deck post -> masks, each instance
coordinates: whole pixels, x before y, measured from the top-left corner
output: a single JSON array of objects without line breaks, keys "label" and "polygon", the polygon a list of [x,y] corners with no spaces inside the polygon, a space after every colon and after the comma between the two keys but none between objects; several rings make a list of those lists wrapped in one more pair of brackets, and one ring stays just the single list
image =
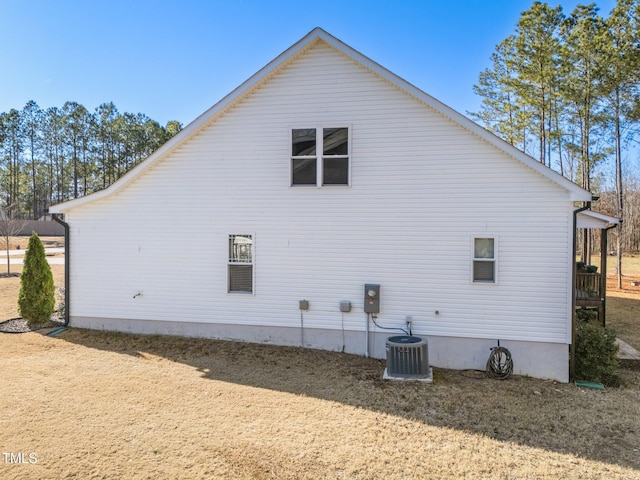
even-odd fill
[{"label": "deck post", "polygon": [[598,309],[601,316],[602,316],[601,321],[603,327],[605,327],[606,321],[606,291],[607,269],[607,243],[608,229],[601,229],[601,256],[600,267],[601,273],[600,290],[601,308]]}]

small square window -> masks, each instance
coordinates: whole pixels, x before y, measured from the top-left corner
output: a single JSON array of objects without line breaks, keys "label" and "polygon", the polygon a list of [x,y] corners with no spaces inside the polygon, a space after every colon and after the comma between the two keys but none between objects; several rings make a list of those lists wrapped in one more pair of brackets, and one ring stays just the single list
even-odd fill
[{"label": "small square window", "polygon": [[292,156],[296,157],[299,156],[316,156],[316,128],[311,129],[294,129],[292,132]]},{"label": "small square window", "polygon": [[337,127],[333,128],[315,128],[291,129],[291,186],[312,186],[349,185],[349,127]]},{"label": "small square window", "polygon": [[334,156],[336,155],[343,156],[348,156],[348,128],[323,128],[323,156]]},{"label": "small square window", "polygon": [[293,159],[292,171],[292,185],[317,185],[317,162],[316,158],[308,159],[301,158],[303,159]]},{"label": "small square window", "polygon": [[473,270],[474,282],[494,282],[495,280],[494,262],[482,261],[474,261]]},{"label": "small square window", "polygon": [[348,158],[325,158],[323,164],[323,185],[348,185]]},{"label": "small square window", "polygon": [[252,293],[253,289],[253,265],[233,265],[233,264],[229,266],[229,292],[244,293]]},{"label": "small square window", "polygon": [[479,259],[494,259],[494,238],[475,238],[474,245],[474,258]]}]

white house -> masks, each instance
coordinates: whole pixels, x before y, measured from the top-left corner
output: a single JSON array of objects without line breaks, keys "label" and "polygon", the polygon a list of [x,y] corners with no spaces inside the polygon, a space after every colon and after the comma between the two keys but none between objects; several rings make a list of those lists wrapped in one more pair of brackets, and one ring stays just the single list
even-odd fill
[{"label": "white house", "polygon": [[[51,207],[51,213],[62,213],[69,228],[69,309],[71,326],[132,332],[187,335],[317,348],[385,358],[385,340],[410,326],[413,334],[429,339],[429,359],[432,366],[457,369],[482,368],[497,342],[511,351],[516,374],[567,381],[572,328],[575,202],[590,202],[592,195],[320,29],[315,29],[212,107],[132,171],[104,191]],[[365,284],[379,285],[379,314],[365,314]]]}]

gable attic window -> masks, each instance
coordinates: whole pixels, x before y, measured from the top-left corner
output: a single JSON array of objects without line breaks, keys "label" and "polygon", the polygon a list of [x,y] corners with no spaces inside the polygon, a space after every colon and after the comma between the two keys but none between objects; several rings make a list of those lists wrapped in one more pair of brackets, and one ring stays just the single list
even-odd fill
[{"label": "gable attic window", "polygon": [[496,257],[495,238],[491,237],[487,238],[474,238],[473,271],[473,283],[496,283]]},{"label": "gable attic window", "polygon": [[332,127],[330,128],[317,128],[291,129],[291,186],[348,186],[350,181],[349,148],[349,127]]},{"label": "gable attic window", "polygon": [[240,235],[229,235],[228,285],[228,293],[253,293],[253,264],[254,260],[253,243],[253,236],[244,234]]}]

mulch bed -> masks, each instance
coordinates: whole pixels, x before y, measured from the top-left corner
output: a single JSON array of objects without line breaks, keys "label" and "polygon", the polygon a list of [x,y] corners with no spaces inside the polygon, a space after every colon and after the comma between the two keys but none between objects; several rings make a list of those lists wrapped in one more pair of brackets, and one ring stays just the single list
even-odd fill
[{"label": "mulch bed", "polygon": [[4,321],[0,323],[0,333],[24,333],[32,331],[36,331],[49,328],[59,327],[63,325],[65,319],[51,319],[48,323],[34,327],[30,327],[24,319],[20,318],[15,318]]},{"label": "mulch bed", "polygon": [[10,273],[6,273],[6,272],[4,273],[0,273],[0,278],[1,278],[20,277],[20,273],[14,272]]}]

